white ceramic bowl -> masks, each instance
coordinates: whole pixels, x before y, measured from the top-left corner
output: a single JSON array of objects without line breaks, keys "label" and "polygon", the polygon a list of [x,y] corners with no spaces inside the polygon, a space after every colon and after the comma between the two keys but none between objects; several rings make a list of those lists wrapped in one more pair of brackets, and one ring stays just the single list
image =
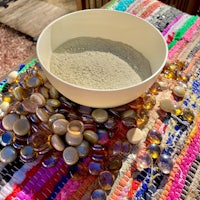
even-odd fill
[{"label": "white ceramic bowl", "polygon": [[[89,9],[91,10],[86,10],[74,12],[61,17],[51,23],[43,30],[38,39],[36,50],[38,58],[45,73],[48,79],[56,89],[66,97],[75,102],[84,105],[92,107],[101,108],[116,107],[127,103],[137,98],[147,90],[154,82],[166,63],[168,52],[167,44],[159,31],[154,26],[142,19],[127,13],[103,9]],[[112,40],[113,41],[119,41],[130,45],[135,49],[140,52],[149,60],[151,67],[152,75],[145,80],[129,87],[119,89],[105,90],[89,89],[68,83],[55,76],[50,70],[50,59],[53,51],[58,47],[68,40],[74,38],[83,36],[92,37],[98,37]]]}]

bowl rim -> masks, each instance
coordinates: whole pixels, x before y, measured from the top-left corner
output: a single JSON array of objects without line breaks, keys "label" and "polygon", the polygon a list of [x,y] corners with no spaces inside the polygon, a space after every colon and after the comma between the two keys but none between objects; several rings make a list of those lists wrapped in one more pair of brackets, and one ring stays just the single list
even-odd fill
[{"label": "bowl rim", "polygon": [[[114,92],[121,91],[129,89],[142,85],[151,80],[155,78],[159,75],[167,61],[168,55],[168,47],[166,42],[162,34],[156,27],[146,20],[140,17],[127,12],[123,12],[116,10],[111,10],[100,8],[96,9],[96,8],[92,9],[88,9],[80,10],[70,13],[67,14],[60,17],[59,17],[51,22],[43,29],[38,38],[36,45],[36,52],[39,62],[41,62],[41,67],[45,70],[52,76],[56,79],[70,86],[75,88],[89,91],[102,92]],[[127,15],[136,18],[144,23],[148,24],[152,29],[154,29],[160,37],[162,40],[165,47],[165,56],[162,62],[162,65],[153,73],[147,78],[146,79],[141,81],[138,83],[125,87],[115,88],[109,89],[97,88],[93,88],[85,87],[68,82],[60,78],[53,73],[52,74],[51,70],[44,66],[42,62],[41,61],[38,48],[39,48],[39,43],[44,33],[55,23],[56,23],[64,18],[65,18],[71,15],[75,15],[79,13],[83,13],[86,12],[103,12],[116,13],[122,15]]]}]

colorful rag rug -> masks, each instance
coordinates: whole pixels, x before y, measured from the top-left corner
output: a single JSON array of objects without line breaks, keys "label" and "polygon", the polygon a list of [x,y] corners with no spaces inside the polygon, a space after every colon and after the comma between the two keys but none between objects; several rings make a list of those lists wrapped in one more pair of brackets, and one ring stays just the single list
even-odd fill
[{"label": "colorful rag rug", "polygon": [[[148,113],[148,120],[141,129],[147,136],[150,130],[157,130],[162,136],[162,141],[161,143],[162,151],[173,158],[173,167],[169,173],[165,174],[156,167],[151,167],[144,169],[141,173],[136,172],[136,157],[134,147],[124,159],[121,168],[115,175],[115,181],[112,186],[111,190],[107,191],[107,199],[112,200],[129,199],[148,200],[152,199],[157,200],[196,200],[200,199],[200,115],[199,111],[200,99],[200,18],[197,16],[192,16],[165,4],[155,0],[114,0],[105,8],[123,12],[127,12],[145,19],[159,29],[168,43],[169,52],[167,64],[160,76],[159,81],[163,83],[163,88],[150,93],[156,97],[156,105]],[[89,156],[80,160],[79,164],[74,166],[67,166],[63,160],[61,152],[60,156],[55,166],[45,168],[42,163],[46,155],[42,155],[35,161],[28,163],[24,163],[18,158],[13,162],[7,164],[0,162],[0,200],[49,200],[53,199],[60,200],[72,200],[89,199],[93,190],[99,188],[98,181],[98,177],[87,172],[88,163],[92,160]],[[185,118],[177,117],[168,115],[163,118],[159,108],[159,103],[162,98],[171,98],[176,102],[180,101],[172,94],[172,89],[179,79],[185,83],[187,89],[185,95],[181,102],[182,109],[189,110],[185,114]],[[123,126],[120,118],[118,122],[119,127],[116,131],[115,135],[108,137],[104,145],[107,147],[112,148],[115,143],[126,138],[126,130]],[[18,70],[19,73],[24,73],[26,69],[39,64],[36,59],[25,65],[21,65]],[[145,151],[149,142],[147,137],[143,142],[141,152]],[[1,92],[3,92],[8,80],[4,79],[1,83]],[[168,70],[169,66],[175,66],[181,68],[178,70]],[[134,107],[134,102],[129,104],[130,108]],[[173,79],[176,74],[176,80]]]}]

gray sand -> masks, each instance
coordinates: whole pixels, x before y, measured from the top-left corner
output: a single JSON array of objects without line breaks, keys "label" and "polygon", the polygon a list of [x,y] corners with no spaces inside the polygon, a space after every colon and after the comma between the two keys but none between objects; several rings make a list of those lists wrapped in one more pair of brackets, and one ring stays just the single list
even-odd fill
[{"label": "gray sand", "polygon": [[128,87],[134,85],[151,76],[151,70],[149,62],[143,55],[132,47],[126,44],[106,39],[99,38],[83,37],[80,37],[69,40],[56,49],[52,54],[51,59],[50,70],[60,78],[72,84],[87,88],[100,89],[114,89]]}]

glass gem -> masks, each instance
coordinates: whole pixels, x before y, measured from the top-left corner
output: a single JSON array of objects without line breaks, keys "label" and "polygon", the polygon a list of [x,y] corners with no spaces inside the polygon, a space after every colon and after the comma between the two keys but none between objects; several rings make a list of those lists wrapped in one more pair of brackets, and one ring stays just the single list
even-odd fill
[{"label": "glass gem", "polygon": [[13,162],[16,158],[17,157],[17,153],[15,149],[14,148],[10,146],[8,146],[4,147],[2,150],[1,148],[0,155],[0,161],[4,163],[9,163]]},{"label": "glass gem", "polygon": [[52,131],[49,126],[49,125],[43,122],[42,122],[38,124],[38,128],[42,131],[45,131],[43,132],[47,135],[52,135]]},{"label": "glass gem", "polygon": [[161,133],[160,135],[156,130],[151,130],[150,132],[149,130],[148,137],[147,135],[149,142],[150,140],[150,143],[154,144],[158,144],[159,145],[161,143],[162,139]]},{"label": "glass gem", "polygon": [[97,142],[99,138],[97,134],[95,134],[97,133],[92,130],[85,130],[83,134],[83,135],[85,139],[86,140],[91,143],[93,144],[97,143]]},{"label": "glass gem", "polygon": [[104,124],[105,128],[109,129],[109,130],[113,129],[117,127],[117,123],[114,117],[109,117],[108,119]]},{"label": "glass gem", "polygon": [[56,88],[51,86],[49,90],[50,97],[54,99],[58,99],[60,95],[58,91],[57,92]]},{"label": "glass gem", "polygon": [[43,108],[44,108],[44,109],[48,115],[53,115],[55,112],[54,107],[51,106],[46,104]]},{"label": "glass gem", "polygon": [[54,108],[58,108],[61,104],[61,102],[57,99],[48,99],[46,103],[48,105]]},{"label": "glass gem", "polygon": [[83,140],[83,135],[81,132],[78,136],[78,134],[72,134],[68,132],[67,132],[65,136],[65,141],[66,141],[68,145],[75,146],[77,146],[81,144]]},{"label": "glass gem", "polygon": [[37,108],[36,110],[36,114],[39,119],[43,122],[47,123],[49,119],[50,115],[48,114],[44,108]]},{"label": "glass gem", "polygon": [[27,142],[27,140],[29,136],[28,134],[27,134],[23,136],[17,135],[15,134],[14,140],[17,139],[17,140]]},{"label": "glass gem", "polygon": [[133,109],[129,109],[125,111],[121,114],[121,117],[122,119],[127,117],[134,118],[136,117],[136,113]]},{"label": "glass gem", "polygon": [[30,122],[35,123],[36,123],[36,124],[40,122],[39,118],[35,115],[37,114],[32,113],[34,114],[31,114],[27,115],[27,119],[31,120],[30,121]]},{"label": "glass gem", "polygon": [[14,134],[13,133],[9,131],[7,131],[3,132],[0,136],[0,143],[2,146],[6,146],[12,144],[14,136]]},{"label": "glass gem", "polygon": [[182,70],[185,65],[185,63],[180,61],[176,62],[175,65],[177,65],[177,68],[180,72]]},{"label": "glass gem", "polygon": [[177,79],[179,81],[183,81],[181,82],[187,83],[189,79],[190,78],[186,75],[182,73],[179,73]]},{"label": "glass gem", "polygon": [[33,148],[32,146],[25,146],[21,148],[20,153],[20,157],[22,161],[26,162],[30,162],[34,161],[36,157],[36,153]]},{"label": "glass gem", "polygon": [[18,115],[14,113],[10,113],[12,114],[7,114],[2,120],[2,125],[4,129],[8,130],[12,130],[13,128],[13,124],[14,126],[15,121],[19,119],[19,115]]},{"label": "glass gem", "polygon": [[8,94],[4,94],[2,100],[5,102],[11,103],[13,99],[13,98],[9,92]]},{"label": "glass gem", "polygon": [[39,152],[44,150],[45,149],[49,147],[49,139],[50,139],[48,135],[44,132],[40,130],[38,130],[38,131],[31,135],[28,139],[29,144],[34,148],[34,150]]},{"label": "glass gem", "polygon": [[40,87],[39,89],[39,93],[41,93],[45,98],[46,99],[50,98],[49,97],[49,93],[48,92],[49,90],[45,87]]},{"label": "glass gem", "polygon": [[102,171],[104,170],[103,164],[101,162],[97,162],[91,161],[88,166],[89,173],[93,175],[97,175]]},{"label": "glass gem", "polygon": [[39,84],[40,86],[42,82],[41,81],[39,77],[35,76],[31,76],[27,78],[26,82],[26,86],[30,88],[34,88],[39,86]]},{"label": "glass gem", "polygon": [[23,146],[27,145],[27,141],[18,140],[17,138],[16,138],[13,143],[14,144],[12,144],[14,148],[20,150],[22,147],[23,149]]},{"label": "glass gem", "polygon": [[13,110],[17,113],[15,114],[22,115],[27,115],[28,113],[29,112],[25,110],[21,102],[17,102],[15,105],[15,110]]},{"label": "glass gem", "polygon": [[55,152],[51,152],[47,155],[45,156],[43,161],[42,164],[45,168],[49,168],[55,166],[58,161],[60,157],[60,153],[56,151]]},{"label": "glass gem", "polygon": [[79,154],[77,149],[74,147],[69,146],[71,147],[66,147],[63,152],[63,158],[66,164],[69,165],[73,165],[78,162],[79,158]]},{"label": "glass gem", "polygon": [[104,109],[99,109],[101,108],[93,110],[92,115],[92,116],[95,122],[96,121],[98,123],[103,123],[107,121],[108,119],[108,112]]},{"label": "glass gem", "polygon": [[165,99],[161,99],[160,104],[161,111],[162,110],[166,112],[172,112],[174,109],[174,104],[172,100],[173,99],[167,98],[163,98]]},{"label": "glass gem", "polygon": [[148,117],[148,112],[150,112],[146,109],[142,108],[138,109],[137,110],[137,114],[136,112],[137,116],[137,117],[142,119],[146,117],[147,115]]},{"label": "glass gem", "polygon": [[187,108],[183,110],[183,118],[187,120],[188,122],[192,122],[193,121],[195,117],[193,111],[188,108]]},{"label": "glass gem", "polygon": [[137,123],[136,119],[129,117],[124,118],[122,120],[122,124],[127,127],[129,128],[136,127],[136,123]]},{"label": "glass gem", "polygon": [[121,154],[122,148],[122,142],[121,141],[117,141],[113,144],[112,151],[110,153],[113,155],[117,155]]},{"label": "glass gem", "polygon": [[106,200],[107,199],[107,195],[105,191],[100,189],[97,189],[93,191],[91,195],[91,200]]},{"label": "glass gem", "polygon": [[124,156],[129,154],[132,148],[132,146],[128,141],[124,141],[122,144],[122,153]]},{"label": "glass gem", "polygon": [[20,101],[23,100],[24,96],[25,96],[25,92],[23,88],[19,86],[17,87],[15,87],[13,91],[12,91],[15,98]]},{"label": "glass gem", "polygon": [[38,75],[39,76],[42,81],[42,82],[46,82],[47,80],[47,76],[46,78],[45,72],[38,68],[38,66],[35,66],[37,76]]},{"label": "glass gem", "polygon": [[168,67],[169,70],[172,71],[176,70],[178,67],[178,65],[176,64],[170,64]]},{"label": "glass gem", "polygon": [[80,133],[82,134],[84,130],[84,125],[82,121],[78,120],[73,120],[69,122],[67,126],[67,132],[74,135],[79,135]]},{"label": "glass gem", "polygon": [[16,120],[14,124],[13,125],[13,130],[16,135],[20,136],[24,136],[29,133],[30,129],[30,124],[28,120],[24,118],[22,119],[20,119]]},{"label": "glass gem", "polygon": [[76,169],[77,169],[75,173],[74,173],[70,171],[70,174],[72,179],[77,181],[79,180],[83,180],[83,178],[87,178],[87,177],[89,174],[88,170],[88,166],[85,165],[85,163],[78,162],[76,165]]},{"label": "glass gem", "polygon": [[143,98],[140,97],[130,103],[128,105],[133,109],[138,109],[143,107]]},{"label": "glass gem", "polygon": [[158,93],[159,90],[160,92],[161,88],[161,87],[159,83],[157,82],[155,82],[149,89],[149,91],[148,89],[149,94],[153,95],[157,95]]},{"label": "glass gem", "polygon": [[63,151],[65,148],[65,144],[62,139],[61,139],[59,135],[55,134],[54,133],[51,137],[50,142],[51,140],[51,145],[58,151]]},{"label": "glass gem", "polygon": [[147,150],[148,150],[150,155],[153,159],[157,159],[159,157],[161,150],[159,145],[155,144],[149,144],[147,148]]},{"label": "glass gem", "polygon": [[143,116],[143,118],[137,118],[136,121],[137,122],[136,125],[138,128],[142,128],[148,121],[149,117],[147,116]]},{"label": "glass gem", "polygon": [[136,160],[137,164],[137,169],[140,171],[145,170],[143,169],[149,168],[152,164],[152,159],[149,153],[147,153],[137,156]]},{"label": "glass gem", "polygon": [[93,117],[89,114],[82,114],[81,116],[81,120],[85,123],[93,123],[94,122]]},{"label": "glass gem", "polygon": [[167,82],[162,81],[158,81],[158,83],[161,91],[162,90],[166,90],[168,87],[168,86]]},{"label": "glass gem", "polygon": [[59,99],[61,103],[61,107],[69,111],[73,109],[73,105],[71,101],[69,101],[66,97],[62,96],[60,96]]},{"label": "glass gem", "polygon": [[39,106],[37,107],[41,107],[45,105],[46,101],[45,97],[40,93],[37,92],[32,94],[31,93],[30,100],[34,102]]},{"label": "glass gem", "polygon": [[183,98],[185,96],[186,90],[184,87],[178,85],[173,88],[173,93],[177,96]]},{"label": "glass gem", "polygon": [[121,113],[129,109],[129,106],[126,104],[124,105],[112,108],[113,109],[116,111]]},{"label": "glass gem", "polygon": [[70,121],[75,120],[79,120],[80,119],[76,112],[72,111],[68,112],[68,110],[66,114],[66,119]]},{"label": "glass gem", "polygon": [[148,110],[152,109],[155,105],[156,103],[156,101],[155,96],[151,95],[146,95],[143,99],[144,103],[143,107]]},{"label": "glass gem", "polygon": [[30,113],[36,113],[36,111],[38,107],[38,105],[34,102],[30,100],[27,99],[22,102],[22,107],[23,105],[24,110]]},{"label": "glass gem", "polygon": [[79,112],[82,114],[86,114],[90,115],[91,111],[92,113],[92,108],[86,106],[80,105],[79,104],[78,111]]},{"label": "glass gem", "polygon": [[19,75],[17,71],[14,71],[10,72],[7,76],[7,80],[8,84],[12,84],[13,83],[17,80],[18,75]]},{"label": "glass gem", "polygon": [[117,119],[120,119],[121,117],[120,112],[116,111],[114,108],[110,108],[109,110],[108,108],[108,111],[110,114],[111,115]]},{"label": "glass gem", "polygon": [[169,174],[171,171],[173,167],[173,162],[171,157],[165,154],[161,154],[158,160],[158,164],[159,168],[162,172],[162,173],[167,174]]},{"label": "glass gem", "polygon": [[119,170],[122,166],[122,159],[118,156],[113,156],[111,157],[110,157],[108,161],[106,166],[109,171],[114,171],[115,172]]},{"label": "glass gem", "polygon": [[48,124],[51,128],[53,123],[53,122],[59,119],[65,119],[65,116],[63,114],[59,113],[56,113],[54,114],[49,117]]},{"label": "glass gem", "polygon": [[171,79],[175,79],[175,75],[173,71],[167,70],[165,70],[164,73],[165,78]]},{"label": "glass gem", "polygon": [[103,190],[109,191],[111,189],[115,179],[114,175],[110,172],[108,171],[104,171],[100,172],[100,173],[98,177],[98,181],[100,186]]},{"label": "glass gem", "polygon": [[91,159],[98,162],[102,161],[103,162],[105,158],[105,155],[101,154],[96,154],[94,153],[91,158],[93,158]]},{"label": "glass gem", "polygon": [[78,149],[79,157],[82,158],[83,158],[87,156],[89,152],[90,148],[90,146],[88,142],[84,140],[83,140],[81,144],[76,147],[77,151]]},{"label": "glass gem", "polygon": [[[55,120],[52,124],[52,129],[55,134],[62,135],[66,134],[67,130],[67,127],[69,123],[69,121],[65,119],[62,118],[60,119]],[[51,118],[49,121],[53,121]]]},{"label": "glass gem", "polygon": [[106,129],[97,129],[96,133],[98,136],[98,143],[102,145],[106,144],[107,143],[109,139],[108,132]]},{"label": "glass gem", "polygon": [[101,152],[99,153],[103,152],[101,153],[105,152],[105,147],[100,144],[95,144],[92,146],[92,150],[94,151]]},{"label": "glass gem", "polygon": [[95,132],[96,132],[96,128],[97,128],[95,123],[85,123],[84,126],[84,130],[91,130]]},{"label": "glass gem", "polygon": [[181,115],[183,111],[181,105],[177,104],[173,106],[175,107],[174,108],[171,113],[177,116]]},{"label": "glass gem", "polygon": [[140,143],[140,142],[143,138],[144,137],[144,133],[138,128],[132,128],[128,130],[126,134],[126,136],[128,140],[131,144],[136,144]]}]

